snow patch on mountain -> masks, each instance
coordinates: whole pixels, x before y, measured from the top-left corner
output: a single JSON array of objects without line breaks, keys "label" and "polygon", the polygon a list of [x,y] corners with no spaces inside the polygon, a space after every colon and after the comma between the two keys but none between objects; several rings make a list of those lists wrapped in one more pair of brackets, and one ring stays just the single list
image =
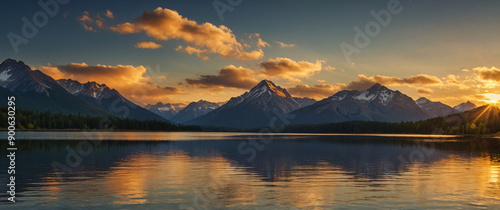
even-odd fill
[{"label": "snow patch on mountain", "polygon": [[370,101],[376,97],[376,95],[372,94],[371,93],[367,91],[363,91],[362,93],[356,96],[354,96],[352,97],[358,100]]},{"label": "snow patch on mountain", "polygon": [[0,81],[4,82],[8,81],[12,74],[9,74],[11,70],[11,68],[7,68],[7,69],[0,73]]}]

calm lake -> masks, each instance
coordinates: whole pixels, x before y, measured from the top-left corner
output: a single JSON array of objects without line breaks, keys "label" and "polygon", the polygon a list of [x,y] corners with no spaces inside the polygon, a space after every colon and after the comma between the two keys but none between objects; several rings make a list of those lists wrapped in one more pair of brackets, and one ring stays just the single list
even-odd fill
[{"label": "calm lake", "polygon": [[[111,132],[107,133],[81,132],[18,132],[17,139],[16,164],[16,204],[7,203],[8,165],[6,143],[2,143],[1,153],[0,188],[2,192],[0,207],[67,209],[72,208],[115,209],[200,209],[204,208],[271,209],[392,208],[424,208],[441,209],[500,208],[500,139],[463,138],[450,136],[358,135],[329,135],[287,134],[263,135],[248,133]],[[2,139],[6,139],[7,133],[1,132]]]}]

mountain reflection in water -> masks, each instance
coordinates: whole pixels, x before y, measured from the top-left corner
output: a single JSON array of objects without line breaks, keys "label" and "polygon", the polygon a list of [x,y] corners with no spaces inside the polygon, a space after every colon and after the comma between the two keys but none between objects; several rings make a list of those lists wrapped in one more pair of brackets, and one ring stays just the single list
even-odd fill
[{"label": "mountain reflection in water", "polygon": [[[257,151],[254,161],[247,161],[250,155],[238,153],[238,146],[248,138],[243,138],[197,141],[103,141],[87,156],[82,157],[82,162],[70,172],[56,173],[51,165],[55,161],[64,163],[67,153],[66,147],[76,148],[80,141],[52,140],[20,140],[16,171],[17,207],[48,207],[143,208],[142,203],[148,208],[219,208],[224,207],[247,208],[291,208],[371,207],[392,208],[419,207],[443,208],[499,207],[500,203],[500,158],[500,139],[419,138],[399,137],[278,135],[261,151]],[[3,183],[7,182],[7,175],[3,172],[0,177]],[[3,158],[0,164],[7,166],[7,162]],[[0,190],[7,191],[3,184]]]}]

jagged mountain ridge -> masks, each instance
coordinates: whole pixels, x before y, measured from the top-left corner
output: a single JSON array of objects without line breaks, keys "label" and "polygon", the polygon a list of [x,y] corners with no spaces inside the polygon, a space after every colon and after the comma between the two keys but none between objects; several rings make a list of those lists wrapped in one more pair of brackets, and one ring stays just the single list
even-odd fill
[{"label": "jagged mountain ridge", "polygon": [[435,102],[428,99],[424,97],[421,97],[415,101],[416,103],[419,107],[430,115],[430,117],[436,117],[445,116],[451,114],[457,113],[457,110],[456,110],[449,106],[440,102]]},{"label": "jagged mountain ridge", "polygon": [[358,120],[361,121],[378,121],[389,122],[412,121],[430,118],[430,116],[419,107],[412,98],[398,91],[391,90],[386,87],[379,84],[376,84],[364,91],[350,90],[343,90],[327,98],[313,104],[290,113],[297,116],[292,122],[292,124],[310,124],[327,123]]},{"label": "jagged mountain ridge", "polygon": [[75,80],[67,79],[61,79],[56,81],[70,93],[91,104],[116,114],[124,118],[131,118],[141,120],[152,119],[165,121],[166,119],[135,104],[123,96],[116,90],[110,88],[104,84],[100,84],[93,82],[81,83]]},{"label": "jagged mountain ridge", "polygon": [[[307,116],[311,119],[305,123],[318,123],[335,121],[358,120],[387,121],[409,121],[445,115],[449,113],[449,106],[423,98],[411,103],[409,97],[397,91],[393,91],[377,84],[365,91],[341,91],[326,99],[316,102],[312,99],[293,97],[284,89],[267,80],[263,80],[255,87],[240,96],[233,98],[219,108],[214,109],[217,104],[210,104],[206,109],[201,106],[202,111],[180,121],[185,122],[192,118],[202,119],[202,123],[209,125],[233,127],[269,126],[270,120],[277,115],[272,110],[276,110],[280,113],[295,113],[305,108],[311,109],[325,103],[329,105],[316,110]],[[111,100],[118,101],[133,109],[129,117],[140,119],[164,119],[159,116],[134,104],[124,97],[117,91],[108,87],[104,84],[90,82],[82,84],[72,80],[63,80],[57,81],[40,71],[32,69],[21,61],[6,59],[0,66],[0,77],[1,95],[15,94],[18,99],[24,101],[19,108],[46,110],[63,113],[75,113],[106,116],[113,115]],[[457,113],[473,109],[477,106],[468,101],[453,108]],[[161,105],[158,111],[173,111],[174,106]],[[299,115],[292,123],[302,123],[304,116]],[[413,108],[415,104],[420,107],[424,114]],[[217,123],[211,125],[211,119],[219,119]],[[398,103],[393,103],[395,99],[405,101]],[[212,114],[205,119],[204,113]],[[328,109],[335,115],[328,114]],[[433,104],[435,107],[423,104]],[[336,101],[332,106],[331,101]],[[138,107],[138,112],[134,109]]]},{"label": "jagged mountain ridge", "polygon": [[38,70],[31,70],[31,68],[23,62],[12,59],[8,59],[0,64],[0,86],[6,89],[1,94],[14,94],[17,98],[21,99],[25,102],[15,105],[20,108],[25,109],[44,111],[49,111],[57,113],[70,114],[79,114],[101,116],[113,116],[113,114],[93,105],[88,103],[69,93],[51,77]]},{"label": "jagged mountain ridge", "polygon": [[178,110],[179,108],[169,103],[163,104],[162,102],[158,102],[158,103],[153,105],[151,104],[147,104],[144,108],[163,117],[164,118],[169,120],[179,112]]},{"label": "jagged mountain ridge", "polygon": [[463,112],[471,110],[477,108],[477,106],[471,102],[469,101],[462,103],[452,108],[458,112]]},{"label": "jagged mountain ridge", "polygon": [[209,102],[204,100],[200,100],[197,102],[192,102],[189,104],[183,109],[181,111],[171,118],[172,121],[179,123],[183,123],[196,118],[204,115],[220,107],[221,106],[217,103]]},{"label": "jagged mountain ridge", "polygon": [[246,128],[270,126],[271,119],[277,115],[290,112],[298,108],[300,106],[287,91],[268,80],[264,80],[260,82],[248,92],[246,92],[240,96],[231,98],[227,103],[213,111],[205,115],[186,122],[188,124],[211,126],[233,127],[238,128]]},{"label": "jagged mountain ridge", "polygon": [[300,108],[308,106],[313,104],[317,102],[315,99],[304,97],[300,98],[302,97],[293,97],[296,102],[297,102],[299,106],[298,108]]}]

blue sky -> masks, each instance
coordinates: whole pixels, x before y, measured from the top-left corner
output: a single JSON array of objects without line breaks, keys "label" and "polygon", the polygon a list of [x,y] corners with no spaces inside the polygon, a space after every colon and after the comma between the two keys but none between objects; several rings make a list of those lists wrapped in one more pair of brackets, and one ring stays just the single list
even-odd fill
[{"label": "blue sky", "polygon": [[[465,100],[481,100],[480,94],[496,91],[496,68],[500,54],[499,35],[500,1],[415,1],[403,0],[399,1],[402,12],[391,15],[391,21],[357,54],[353,54],[349,64],[339,46],[342,42],[353,45],[355,35],[354,26],[364,29],[365,25],[375,19],[369,12],[387,10],[389,0],[371,1],[303,1],[299,0],[283,1],[256,1],[242,0],[239,5],[229,6],[234,10],[223,13],[224,20],[220,19],[212,1],[73,1],[60,6],[58,13],[47,22],[27,44],[21,44],[17,53],[13,49],[6,35],[11,32],[22,36],[22,16],[32,20],[33,15],[42,10],[36,1],[7,1],[0,9],[2,38],[0,42],[0,53],[2,59],[11,58],[22,60],[34,68],[65,66],[72,63],[84,63],[89,66],[104,65],[108,66],[129,65],[135,67],[142,66],[152,73],[141,75],[147,79],[136,81],[150,82],[157,86],[174,88],[178,90],[158,94],[143,100],[142,103],[151,103],[155,100],[166,102],[186,102],[202,99],[214,101],[224,101],[248,90],[247,86],[238,87],[221,84],[206,83],[186,85],[186,79],[199,80],[201,75],[217,76],[221,70],[231,65],[251,70],[256,72],[255,80],[267,78],[290,90],[292,95],[305,96],[311,92],[324,93],[313,96],[319,99],[342,89],[356,87],[351,82],[380,82],[394,89],[398,89],[416,99],[422,96],[454,105]],[[181,16],[198,24],[209,23],[217,27],[226,26],[239,43],[252,43],[257,40],[248,36],[258,33],[260,38],[271,46],[262,47],[263,55],[256,59],[244,60],[230,58],[219,53],[205,53],[209,60],[203,60],[195,55],[176,50],[178,46],[196,46],[186,42],[183,38],[162,40],[149,36],[145,31],[122,34],[107,28],[128,22],[133,23],[146,11],[153,11],[159,7],[177,12]],[[313,64],[321,60],[321,68],[304,74],[286,74],[291,76],[258,73],[264,70],[260,62],[280,63],[276,58],[286,58],[293,62],[307,62]],[[100,29],[94,24],[95,31],[84,30],[80,19],[85,10],[94,21],[97,15],[103,16],[109,10],[115,18],[103,18],[105,27]],[[415,82],[404,80],[417,75],[439,78],[439,82]],[[158,49],[142,49],[134,47],[135,43],[147,41],[163,45]],[[140,97],[124,89],[124,94],[138,102]],[[479,68],[492,74],[490,79],[481,78]],[[276,41],[296,45],[292,47],[281,48]],[[105,78],[97,76],[96,81],[109,84]],[[454,76],[458,83],[448,82],[450,75]],[[152,76],[165,76],[161,79],[147,80]],[[257,50],[254,42],[247,51]],[[362,80],[359,75],[363,75],[368,79]],[[224,4],[229,5],[228,1],[220,0]],[[283,69],[279,72],[292,70]]]}]

